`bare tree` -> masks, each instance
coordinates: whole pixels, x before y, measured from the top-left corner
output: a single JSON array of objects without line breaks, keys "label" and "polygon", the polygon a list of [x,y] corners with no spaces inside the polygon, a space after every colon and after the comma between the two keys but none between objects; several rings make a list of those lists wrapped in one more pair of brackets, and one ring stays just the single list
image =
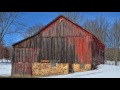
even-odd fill
[{"label": "bare tree", "polygon": [[9,59],[10,55],[10,52],[8,48],[2,45],[0,45],[0,60],[1,58],[3,62],[3,59]]},{"label": "bare tree", "polygon": [[39,24],[35,24],[35,25],[30,27],[24,32],[23,37],[24,38],[29,37],[33,35],[37,32],[42,28],[43,28],[44,25],[41,23],[37,23]]},{"label": "bare tree", "polygon": [[120,40],[120,18],[116,18],[118,19],[115,19],[113,25],[111,29],[111,36],[113,41],[112,44],[113,42],[114,51],[114,55],[115,65],[117,65],[117,61],[119,60],[119,54]]},{"label": "bare tree", "polygon": [[81,23],[85,20],[85,16],[81,15],[80,12],[62,12],[58,14],[62,15],[66,17],[75,23],[79,24],[83,24]]},{"label": "bare tree", "polygon": [[0,59],[4,58],[3,57],[3,53],[2,52],[4,47],[1,43],[0,45]]},{"label": "bare tree", "polygon": [[107,35],[108,33],[107,32],[109,25],[107,21],[106,22],[105,17],[99,16],[101,17],[96,17],[95,19],[91,20],[88,19],[84,22],[83,27],[87,30],[93,34],[100,40],[105,44]]},{"label": "bare tree", "polygon": [[4,37],[8,34],[19,33],[21,30],[16,27],[24,26],[24,24],[19,21],[17,21],[18,17],[19,19],[20,13],[16,12],[0,12],[0,43],[1,45],[4,41]]}]

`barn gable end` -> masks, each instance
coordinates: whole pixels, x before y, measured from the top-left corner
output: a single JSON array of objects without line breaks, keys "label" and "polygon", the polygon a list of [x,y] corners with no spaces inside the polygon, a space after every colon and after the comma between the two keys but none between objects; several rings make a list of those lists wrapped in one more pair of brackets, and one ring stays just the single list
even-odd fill
[{"label": "barn gable end", "polygon": [[54,22],[45,29],[40,32],[40,36],[43,37],[67,37],[72,36],[70,37],[75,36],[82,36],[91,35],[89,33],[85,31],[81,28],[79,27],[75,24],[67,19],[63,17],[60,17],[59,19]]},{"label": "barn gable end", "polygon": [[[28,43],[25,43],[27,42],[30,41],[28,40],[32,38],[35,39],[38,37],[59,37],[74,36],[91,36],[91,34],[87,31],[83,29],[83,28],[76,24],[71,21],[65,17],[61,16],[58,17],[52,21],[47,25],[40,30],[32,36],[29,37],[18,42],[14,44],[13,43],[13,47],[17,47],[20,43],[20,47],[23,42],[24,45]],[[27,41],[25,42],[23,41]]]}]

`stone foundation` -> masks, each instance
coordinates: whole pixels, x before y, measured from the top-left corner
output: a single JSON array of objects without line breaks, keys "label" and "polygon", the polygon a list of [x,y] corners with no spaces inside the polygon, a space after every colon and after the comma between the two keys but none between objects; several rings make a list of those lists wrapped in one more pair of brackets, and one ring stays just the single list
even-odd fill
[{"label": "stone foundation", "polygon": [[68,64],[56,63],[56,66],[54,67],[51,66],[51,63],[32,63],[32,75],[35,76],[43,76],[54,75],[67,74],[69,73],[69,66],[68,68],[69,65]]},{"label": "stone foundation", "polygon": [[85,70],[91,70],[91,64],[85,64]]},{"label": "stone foundation", "polygon": [[76,63],[72,64],[73,71],[75,72],[79,72],[86,71],[91,69],[91,64],[83,64],[85,65],[78,64],[74,64]]},{"label": "stone foundation", "polygon": [[[51,63],[32,63],[32,75],[35,76],[44,76],[55,75],[59,75],[68,74],[69,72],[69,64],[67,63],[56,63],[56,65],[54,66],[51,65]],[[79,64],[74,64],[76,63],[72,64],[73,71],[75,72],[79,72],[86,71],[91,69],[91,64],[83,64],[85,65]]]},{"label": "stone foundation", "polygon": [[73,72],[79,72],[86,71],[91,69],[91,64],[85,64],[81,65],[83,64],[73,63],[71,68],[71,65],[70,67],[68,63],[59,63],[53,64],[46,62],[48,63],[12,63],[12,67],[15,67],[13,68],[12,69],[12,76],[32,76],[30,75],[35,76],[42,76],[57,75],[61,75],[70,73],[70,70],[68,70],[72,68],[73,70]]}]

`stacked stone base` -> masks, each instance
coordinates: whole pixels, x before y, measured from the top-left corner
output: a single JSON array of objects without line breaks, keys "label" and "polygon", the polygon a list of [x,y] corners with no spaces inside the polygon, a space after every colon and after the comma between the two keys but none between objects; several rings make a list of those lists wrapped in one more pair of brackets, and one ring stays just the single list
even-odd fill
[{"label": "stacked stone base", "polygon": [[54,67],[51,66],[51,63],[33,63],[32,66],[32,75],[35,76],[43,76],[54,75],[67,74],[69,73],[69,66],[68,68],[69,64],[56,63],[56,66]]},{"label": "stacked stone base", "polygon": [[[59,75],[68,74],[69,72],[69,64],[67,63],[56,63],[56,66],[54,67],[51,66],[51,63],[32,63],[32,75],[35,76],[44,76],[55,75]],[[79,64],[74,64],[76,63],[72,64],[73,71],[75,72],[79,72],[86,71],[91,69],[91,64],[84,64],[84,67],[82,64],[82,66]]]},{"label": "stacked stone base", "polygon": [[81,72],[86,71],[91,69],[91,64],[86,64],[82,65],[78,64],[72,64],[73,71],[76,72]]}]

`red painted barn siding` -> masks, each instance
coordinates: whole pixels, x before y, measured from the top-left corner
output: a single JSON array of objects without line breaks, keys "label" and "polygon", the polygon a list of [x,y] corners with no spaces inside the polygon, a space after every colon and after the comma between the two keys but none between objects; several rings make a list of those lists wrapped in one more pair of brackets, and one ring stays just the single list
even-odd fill
[{"label": "red painted barn siding", "polygon": [[24,63],[12,63],[12,75],[15,75],[13,74],[18,75],[31,75],[32,74],[31,63],[26,63],[28,62]]},{"label": "red painted barn siding", "polygon": [[80,63],[84,64],[85,63],[91,63],[90,57],[91,59],[90,55],[91,51],[90,53],[90,48],[89,44],[90,44],[88,40],[87,42],[87,36],[85,41],[85,38],[81,37],[75,37],[75,54],[78,56]]}]

